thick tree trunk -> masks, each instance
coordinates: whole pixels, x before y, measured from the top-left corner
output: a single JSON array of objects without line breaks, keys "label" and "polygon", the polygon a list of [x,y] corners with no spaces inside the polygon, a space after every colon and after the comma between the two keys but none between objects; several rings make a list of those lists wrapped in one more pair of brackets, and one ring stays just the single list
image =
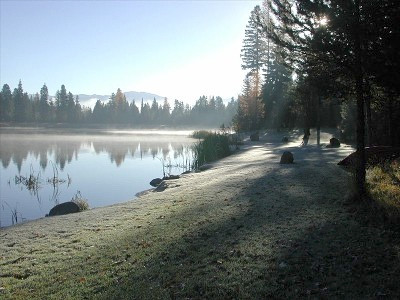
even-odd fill
[{"label": "thick tree trunk", "polygon": [[391,146],[395,146],[395,136],[394,131],[395,131],[393,123],[393,95],[391,94],[389,95],[388,104],[388,115],[389,133],[389,142]]},{"label": "thick tree trunk", "polygon": [[357,141],[358,163],[356,167],[356,176],[357,192],[359,197],[362,197],[365,193],[365,186],[366,172],[365,168],[366,164],[365,151],[365,124],[364,101],[362,85],[362,72],[356,76],[356,82],[357,114],[357,124],[356,128],[357,136]]},{"label": "thick tree trunk", "polygon": [[317,99],[317,125],[316,123],[317,131],[317,145],[320,146],[320,138],[321,120],[321,97],[318,92]]},{"label": "thick tree trunk", "polygon": [[357,191],[359,199],[362,199],[365,194],[366,167],[365,146],[365,123],[364,100],[363,82],[362,57],[361,25],[360,10],[360,0],[355,0],[355,9],[356,27],[354,39],[355,61],[354,72],[356,88],[357,116],[357,121],[356,132],[358,159],[356,169],[356,179]]},{"label": "thick tree trunk", "polygon": [[373,142],[372,127],[371,106],[371,97],[372,97],[369,85],[367,88],[367,96],[365,99],[366,118],[367,140],[367,144],[368,146],[372,146]]}]

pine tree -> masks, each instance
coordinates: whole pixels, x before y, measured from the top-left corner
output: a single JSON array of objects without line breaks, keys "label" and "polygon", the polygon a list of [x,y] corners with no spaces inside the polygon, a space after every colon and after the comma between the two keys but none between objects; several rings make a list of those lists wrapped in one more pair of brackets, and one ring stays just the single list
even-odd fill
[{"label": "pine tree", "polygon": [[14,106],[11,89],[10,88],[8,84],[4,84],[2,90],[0,94],[0,120],[3,121],[11,121],[13,120],[14,110]]},{"label": "pine tree", "polygon": [[56,113],[57,121],[60,122],[66,122],[68,115],[67,109],[68,105],[67,103],[68,101],[68,97],[65,85],[61,85],[61,90],[57,91],[56,94],[56,100],[55,104],[56,108]]},{"label": "pine tree", "polygon": [[26,120],[26,105],[24,101],[24,93],[21,80],[20,80],[17,88],[14,89],[12,96],[14,104],[15,110],[14,117],[14,121],[19,122],[25,122]]},{"label": "pine tree", "polygon": [[153,124],[155,124],[155,123],[160,121],[158,119],[159,115],[159,107],[157,102],[155,98],[154,98],[151,106],[150,113],[150,119]]},{"label": "pine tree", "polygon": [[50,114],[49,107],[49,102],[48,104],[49,96],[48,89],[46,85],[47,84],[44,84],[40,91],[39,107],[39,111],[40,119],[44,122],[49,120],[49,112]]},{"label": "pine tree", "polygon": [[130,123],[134,124],[139,122],[139,109],[136,105],[134,100],[133,99],[130,105]]},{"label": "pine tree", "polygon": [[267,61],[268,57],[267,49],[268,49],[265,37],[263,34],[263,29],[261,19],[261,11],[260,6],[256,5],[251,14],[245,31],[245,35],[241,52],[241,57],[243,62],[242,69],[247,70],[254,75],[255,80],[255,91],[257,92],[256,97],[259,97],[260,86],[261,86],[260,78],[261,72],[263,67]]},{"label": "pine tree", "polygon": [[169,124],[170,120],[170,109],[171,109],[167,98],[165,96],[164,100],[161,112],[162,112],[162,119],[161,121],[166,124]]},{"label": "pine tree", "polygon": [[263,102],[265,106],[265,117],[266,125],[269,127],[279,128],[284,120],[281,119],[282,114],[283,110],[288,109],[285,102],[285,99],[289,85],[291,82],[291,72],[285,64],[280,61],[278,53],[271,53],[271,58],[269,66],[268,71],[265,76],[265,83],[263,86],[263,93],[262,91]]},{"label": "pine tree", "polygon": [[264,115],[264,107],[261,99],[256,96],[260,93],[257,89],[257,83],[260,80],[256,78],[256,74],[248,73],[244,81],[242,93],[239,97],[238,111],[235,120],[236,126],[240,131],[247,130],[254,130],[260,128],[261,121]]}]

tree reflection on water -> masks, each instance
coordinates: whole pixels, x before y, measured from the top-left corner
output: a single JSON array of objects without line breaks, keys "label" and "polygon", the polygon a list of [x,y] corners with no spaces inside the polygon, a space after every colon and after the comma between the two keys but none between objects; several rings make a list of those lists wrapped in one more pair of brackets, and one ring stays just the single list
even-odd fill
[{"label": "tree reflection on water", "polygon": [[49,157],[53,156],[58,167],[63,170],[66,164],[70,163],[73,159],[78,160],[79,153],[85,152],[93,150],[96,154],[107,153],[111,162],[119,166],[123,163],[126,157],[142,159],[146,156],[150,155],[154,158],[161,157],[165,160],[172,151],[175,160],[185,152],[185,145],[188,146],[194,141],[185,137],[173,137],[172,141],[170,136],[159,137],[155,136],[141,136],[121,138],[120,136],[97,136],[93,135],[89,136],[81,135],[74,136],[38,135],[14,134],[1,134],[0,157],[3,168],[7,168],[12,161],[15,164],[20,172],[24,162],[30,154],[37,158],[42,169],[45,170],[49,164]]},{"label": "tree reflection on water", "polygon": [[8,132],[2,129],[0,136],[0,159],[2,167],[0,167],[0,226],[7,226],[25,220],[30,220],[42,217],[56,204],[71,200],[76,191],[80,190],[84,196],[88,198],[91,207],[96,207],[108,205],[133,199],[136,193],[151,188],[149,183],[153,178],[160,177],[164,174],[179,174],[190,168],[192,157],[191,146],[196,140],[189,138],[185,135],[138,134],[115,133],[111,134],[68,134],[64,132],[50,133],[18,133]]}]

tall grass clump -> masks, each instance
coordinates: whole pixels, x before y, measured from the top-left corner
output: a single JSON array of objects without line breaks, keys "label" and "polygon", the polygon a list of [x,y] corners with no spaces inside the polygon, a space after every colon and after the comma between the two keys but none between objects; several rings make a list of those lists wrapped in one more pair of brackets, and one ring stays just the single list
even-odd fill
[{"label": "tall grass clump", "polygon": [[398,159],[391,162],[387,162],[379,165],[372,166],[367,169],[367,188],[369,196],[382,211],[387,219],[392,223],[400,225],[400,160]]},{"label": "tall grass clump", "polygon": [[190,136],[190,137],[198,139],[203,139],[209,135],[213,133],[212,132],[205,130],[199,130],[197,131],[193,131],[193,132]]},{"label": "tall grass clump", "polygon": [[87,199],[83,198],[83,197],[80,192],[81,191],[77,191],[77,193],[72,197],[71,201],[77,204],[79,208],[79,212],[80,211],[88,210],[89,208],[89,204]]},{"label": "tall grass clump", "polygon": [[231,154],[230,147],[229,137],[225,134],[217,133],[208,133],[204,138],[204,139],[200,141],[193,146],[193,154],[194,156],[193,169],[197,169],[204,164],[227,156]]}]

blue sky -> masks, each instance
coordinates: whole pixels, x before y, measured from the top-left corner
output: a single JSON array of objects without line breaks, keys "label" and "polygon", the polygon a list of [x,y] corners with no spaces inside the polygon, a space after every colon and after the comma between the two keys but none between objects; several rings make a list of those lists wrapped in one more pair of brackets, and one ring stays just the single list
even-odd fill
[{"label": "blue sky", "polygon": [[30,93],[35,93],[46,83],[52,95],[64,84],[68,90],[75,94],[110,94],[120,88],[124,91],[145,91],[191,103],[201,95],[219,95],[224,98],[235,97],[240,92],[245,72],[241,70],[240,51],[246,25],[251,11],[260,1],[59,1],[1,1],[0,29],[1,85],[7,83],[13,89],[21,78],[25,90]]}]

